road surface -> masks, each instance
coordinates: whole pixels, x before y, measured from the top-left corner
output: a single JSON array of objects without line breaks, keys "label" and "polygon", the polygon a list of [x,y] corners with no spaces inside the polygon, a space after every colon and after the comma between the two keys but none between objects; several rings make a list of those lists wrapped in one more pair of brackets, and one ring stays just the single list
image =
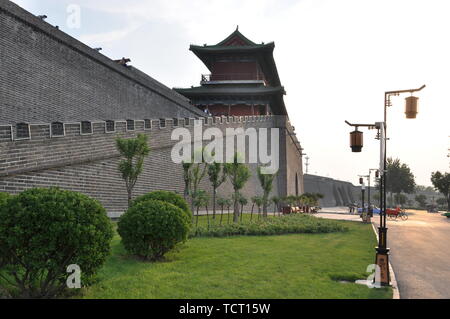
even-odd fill
[{"label": "road surface", "polygon": [[[391,249],[390,260],[394,269],[400,294],[401,299],[422,298],[450,298],[450,219],[442,216],[440,213],[428,213],[425,211],[407,210],[409,217],[408,221],[387,221],[388,233],[388,247]],[[373,220],[378,228],[379,218],[377,214]]]}]

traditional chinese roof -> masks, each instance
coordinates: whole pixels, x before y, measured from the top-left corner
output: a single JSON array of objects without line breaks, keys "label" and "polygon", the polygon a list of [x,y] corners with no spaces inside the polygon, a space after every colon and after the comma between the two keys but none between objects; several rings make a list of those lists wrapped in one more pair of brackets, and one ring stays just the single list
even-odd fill
[{"label": "traditional chinese roof", "polygon": [[218,56],[229,55],[252,55],[256,57],[270,85],[275,87],[281,85],[275,62],[273,56],[273,51],[275,46],[274,42],[257,44],[248,39],[237,29],[223,40],[214,45],[205,45],[201,46],[197,45],[190,45],[190,50],[211,70],[212,63]]}]

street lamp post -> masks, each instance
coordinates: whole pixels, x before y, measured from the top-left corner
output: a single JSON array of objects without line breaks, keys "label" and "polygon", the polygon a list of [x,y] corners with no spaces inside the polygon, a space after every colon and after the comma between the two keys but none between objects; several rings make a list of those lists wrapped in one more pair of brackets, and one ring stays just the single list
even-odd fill
[{"label": "street lamp post", "polygon": [[[359,180],[360,186],[361,184],[362,198],[362,212],[364,215],[365,209],[364,205],[365,195],[365,189],[364,178],[368,178],[368,175],[358,175],[360,179]],[[370,186],[370,181],[369,184]]]},{"label": "street lamp post", "polygon": [[378,247],[376,249],[376,263],[380,269],[381,285],[390,285],[389,258],[389,249],[387,245],[386,208],[387,208],[386,202],[387,194],[386,186],[387,182],[386,172],[387,174],[387,108],[392,106],[391,99],[392,96],[398,96],[403,93],[410,93],[412,96],[406,98],[405,111],[406,118],[411,119],[415,118],[417,113],[417,102],[418,98],[413,96],[412,93],[417,92],[425,88],[425,84],[419,88],[414,89],[391,91],[385,92],[384,99],[384,118],[382,134],[381,138],[383,142],[381,150],[383,153],[382,159],[383,163],[383,169],[379,171],[381,172],[380,185],[380,211],[380,216],[379,239]]},{"label": "street lamp post", "polygon": [[369,169],[368,182],[368,205],[369,213],[372,218],[373,214],[373,209],[371,207],[371,193],[370,195],[371,190],[370,186],[371,176],[371,172],[374,171],[375,171],[375,175],[377,179],[379,176],[379,169]]},{"label": "street lamp post", "polygon": [[[358,127],[378,128],[378,134],[380,141],[380,191],[380,222],[378,244],[376,248],[376,260],[375,262],[378,267],[379,276],[381,285],[390,285],[389,258],[389,249],[387,245],[386,208],[386,186],[387,158],[386,154],[387,150],[387,137],[386,133],[387,129],[387,107],[392,106],[390,98],[393,96],[397,96],[403,93],[413,93],[421,90],[426,87],[424,85],[417,89],[413,89],[393,91],[389,91],[385,92],[384,105],[384,122],[378,122],[374,124],[352,124],[346,121],[345,122],[349,125],[357,128],[355,131],[350,133],[350,145],[353,152],[360,152],[362,148],[363,144],[362,132],[358,132]],[[405,110],[406,118],[415,118],[417,113],[417,97],[411,96],[406,98]]]}]

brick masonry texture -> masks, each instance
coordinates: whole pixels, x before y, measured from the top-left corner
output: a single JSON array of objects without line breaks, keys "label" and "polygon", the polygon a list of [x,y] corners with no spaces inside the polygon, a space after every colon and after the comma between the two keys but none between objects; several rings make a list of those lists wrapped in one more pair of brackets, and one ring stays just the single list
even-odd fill
[{"label": "brick masonry texture", "polygon": [[201,115],[200,111],[190,105],[187,99],[136,69],[122,66],[18,7],[9,1],[0,0],[0,106],[0,124],[23,122],[37,122],[99,120],[136,119]]},{"label": "brick masonry texture", "polygon": [[[158,189],[170,190],[183,194],[182,166],[171,161],[171,149],[175,142],[170,139],[174,127],[172,118],[181,118],[178,126],[184,126],[184,118],[198,118],[204,115],[182,96],[136,69],[122,66],[37,18],[9,1],[0,0],[0,192],[18,193],[29,188],[54,186],[81,192],[98,199],[111,213],[126,210],[127,200],[125,186],[118,172],[119,155],[114,142],[117,137],[131,138],[140,133],[148,134],[151,151],[144,164],[144,171],[140,177],[134,191],[134,196]],[[303,191],[303,178],[300,146],[287,119],[283,117],[250,117],[243,123],[241,117],[231,118],[230,122],[213,124],[213,118],[207,119],[208,124],[205,128],[213,125],[223,132],[228,127],[280,128],[280,169],[271,195],[285,195]],[[256,174],[256,165],[250,164],[252,176],[242,193],[248,198],[262,193]],[[17,138],[16,123],[29,123],[30,138],[21,140]],[[64,123],[65,135],[61,137],[51,137],[50,124],[55,121]],[[92,134],[81,134],[81,121],[91,121],[93,130]],[[109,134],[105,131],[106,120],[116,120],[116,131]],[[231,196],[232,187],[227,183],[219,189],[219,196]],[[135,119],[135,131],[126,131],[126,119]],[[206,175],[199,188],[212,192]],[[152,129],[144,129],[144,119],[152,119]],[[160,127],[159,118],[167,118],[165,128]]]},{"label": "brick masonry texture", "polygon": [[[152,129],[145,131],[143,121],[137,121],[135,131],[127,131],[125,122],[117,122],[115,133],[105,133],[105,123],[94,123],[92,135],[80,135],[80,124],[66,124],[66,137],[50,137],[49,126],[44,124],[32,125],[30,140],[11,141],[7,138],[0,140],[0,190],[15,194],[32,187],[43,187],[56,186],[81,192],[99,199],[109,211],[122,211],[126,209],[127,199],[124,183],[118,172],[119,155],[114,142],[117,137],[130,138],[140,133],[148,134],[151,151],[144,164],[144,173],[140,176],[134,191],[135,196],[158,189],[171,190],[183,195],[182,166],[173,162],[171,158],[172,146],[179,140],[171,140],[173,125],[172,121],[168,120],[165,128],[160,128],[158,120],[153,120]],[[220,129],[226,137],[226,128],[272,128],[279,127],[282,132],[283,121],[274,116],[255,117],[251,122],[238,122],[236,117],[236,123],[210,124],[202,127],[206,129],[213,126]],[[249,164],[253,175],[243,190],[243,194],[248,198],[262,193],[256,173],[257,164]],[[281,169],[274,184],[272,195],[283,195],[288,187],[283,169]],[[231,196],[232,186],[228,182],[219,189],[219,196]],[[199,188],[212,192],[211,186],[206,175]],[[192,124],[186,127],[194,137]],[[184,120],[180,120],[179,126],[184,128]],[[281,134],[279,143],[283,143],[284,138]],[[246,138],[246,151],[250,148]]]}]

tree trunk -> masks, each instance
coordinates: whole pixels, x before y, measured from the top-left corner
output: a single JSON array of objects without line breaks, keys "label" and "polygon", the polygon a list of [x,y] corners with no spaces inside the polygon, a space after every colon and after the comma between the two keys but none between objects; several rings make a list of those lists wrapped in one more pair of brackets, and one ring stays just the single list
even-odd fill
[{"label": "tree trunk", "polygon": [[216,195],[217,191],[215,187],[213,190],[213,219],[215,219],[216,213]]},{"label": "tree trunk", "polygon": [[264,198],[263,207],[263,217],[267,217],[267,198]]},{"label": "tree trunk", "polygon": [[205,208],[206,208],[207,221],[208,227],[208,231],[210,227],[209,213],[208,210],[208,206],[206,204]]},{"label": "tree trunk", "polygon": [[447,197],[447,202],[448,206],[447,211],[450,212],[450,193]]},{"label": "tree trunk", "polygon": [[184,197],[185,200],[187,200],[187,198],[189,195],[189,191],[187,182],[185,182]]},{"label": "tree trunk", "polygon": [[198,225],[198,221],[199,211],[199,207],[197,207],[196,222],[196,228]]},{"label": "tree trunk", "polygon": [[127,199],[128,201],[128,205],[129,209],[131,207],[132,199],[132,193],[131,189],[129,190],[127,190],[128,195]]},{"label": "tree trunk", "polygon": [[222,204],[221,207],[221,212],[220,221],[220,225],[222,225],[223,213],[223,208],[224,208]]},{"label": "tree trunk", "polygon": [[252,218],[254,207],[255,204],[253,202],[251,212],[251,216],[250,221],[252,221]]},{"label": "tree trunk", "polygon": [[234,207],[233,218],[233,222],[238,222],[239,220],[239,207],[238,196],[239,194],[237,190],[235,192]]}]

